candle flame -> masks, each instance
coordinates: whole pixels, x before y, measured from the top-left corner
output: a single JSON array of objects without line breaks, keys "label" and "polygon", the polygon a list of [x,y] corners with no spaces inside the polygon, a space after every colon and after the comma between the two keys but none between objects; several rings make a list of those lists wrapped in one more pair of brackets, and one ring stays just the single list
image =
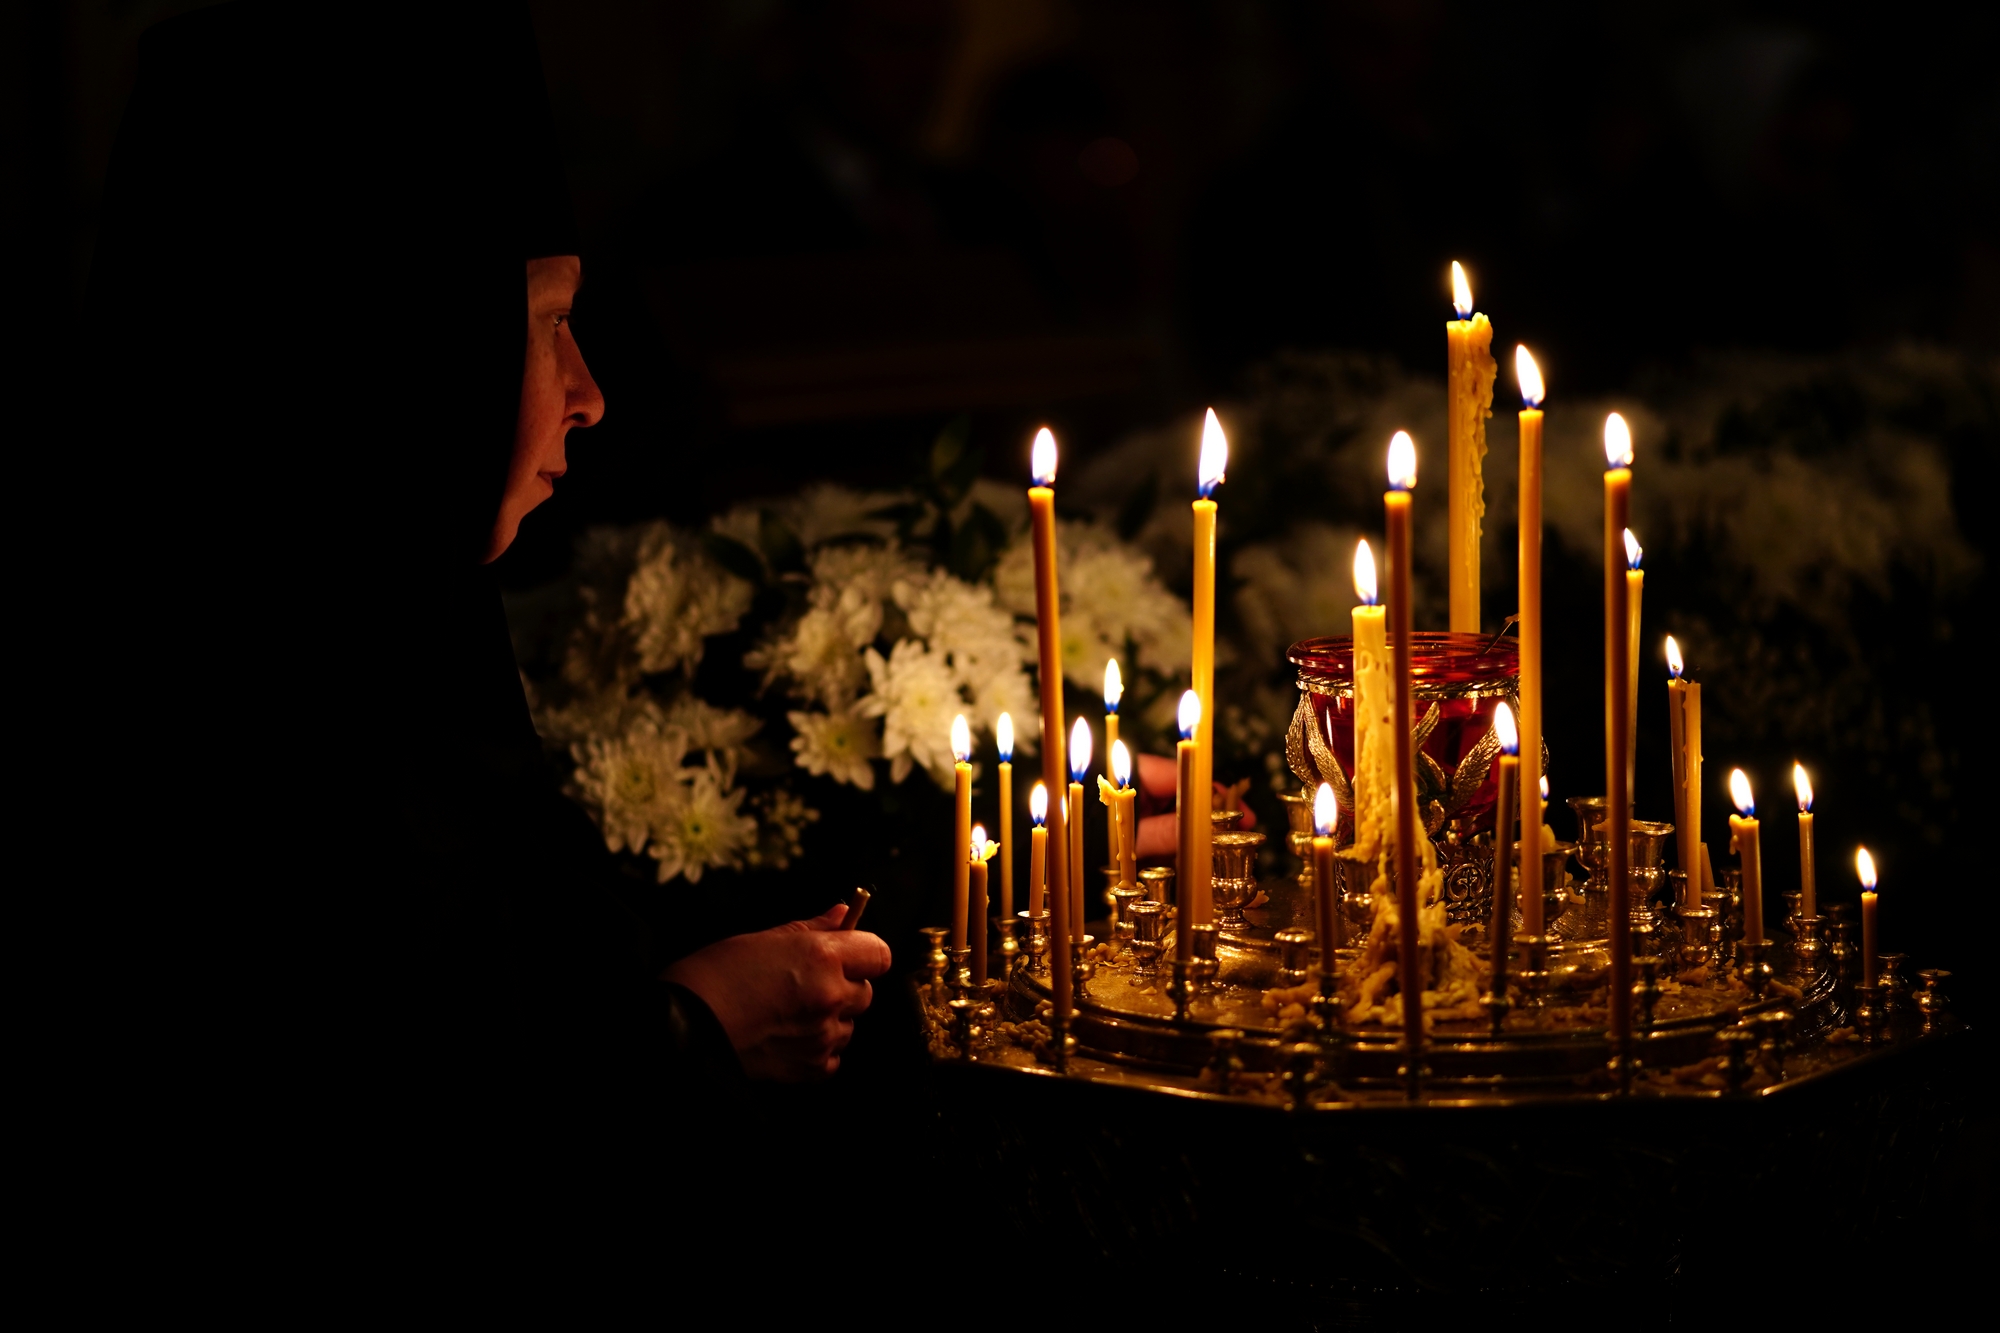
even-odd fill
[{"label": "candle flame", "polygon": [[1030,793],[1029,809],[1033,825],[1040,827],[1045,825],[1048,811],[1048,795],[1044,783],[1037,782]]},{"label": "candle flame", "polygon": [[1031,454],[1031,476],[1035,486],[1050,487],[1054,483],[1057,467],[1057,447],[1055,437],[1047,427],[1043,427],[1035,434]]},{"label": "candle flame", "polygon": [[1184,692],[1179,702],[1177,719],[1180,735],[1183,740],[1192,740],[1198,728],[1202,711],[1200,697],[1196,692],[1190,689]]},{"label": "candle flame", "polygon": [[1115,714],[1122,699],[1123,688],[1122,677],[1117,661],[1113,658],[1107,660],[1104,676],[1103,696],[1107,712]]},{"label": "candle flame", "polygon": [[1520,743],[1518,731],[1512,708],[1503,701],[1496,705],[1493,720],[1493,730],[1497,737],[1501,749],[1507,756],[1518,756]]},{"label": "candle flame", "polygon": [[996,744],[1000,762],[1011,762],[1014,749],[1014,734],[1011,713],[1002,712],[997,719],[995,729]]},{"label": "candle flame", "polygon": [[1322,782],[1319,786],[1313,802],[1313,812],[1316,834],[1321,837],[1331,837],[1338,815],[1338,806],[1330,783]]},{"label": "candle flame", "polygon": [[958,763],[965,763],[969,761],[972,750],[969,725],[964,715],[960,714],[955,717],[950,730],[950,743],[952,752]]},{"label": "candle flame", "polygon": [[1729,786],[1732,802],[1741,816],[1746,819],[1755,817],[1755,809],[1753,796],[1749,780],[1743,770],[1736,768],[1731,771],[1729,778]]},{"label": "candle flame", "polygon": [[1640,570],[1643,553],[1643,549],[1632,532],[1628,528],[1623,530],[1623,539],[1628,562],[1628,570]]},{"label": "candle flame", "polygon": [[1801,813],[1809,813],[1812,808],[1814,797],[1813,789],[1809,776],[1801,764],[1795,761],[1793,776],[1798,805]]},{"label": "candle flame", "polygon": [[1378,601],[1378,588],[1376,568],[1371,548],[1365,539],[1358,543],[1353,565],[1353,579],[1357,594],[1365,605],[1374,606]]},{"label": "candle flame", "polygon": [[970,834],[970,860],[975,863],[983,863],[987,858],[985,853],[988,840],[983,824],[973,824]]},{"label": "candle flame", "polygon": [[1864,891],[1872,891],[1876,889],[1878,881],[1876,868],[1873,857],[1865,847],[1857,847],[1855,859],[1856,873]]},{"label": "candle flame", "polygon": [[1071,731],[1069,755],[1071,773],[1074,781],[1081,782],[1088,771],[1092,755],[1092,735],[1085,718],[1078,717]]},{"label": "candle flame", "polygon": [[1536,362],[1525,345],[1517,345],[1516,360],[1517,380],[1524,406],[1530,409],[1539,409],[1545,396],[1544,380]]},{"label": "candle flame", "polygon": [[1459,321],[1469,320],[1474,312],[1474,304],[1469,282],[1461,263],[1454,260],[1451,265],[1452,297],[1453,305]]},{"label": "candle flame", "polygon": [[1217,485],[1224,481],[1228,460],[1228,440],[1213,409],[1208,408],[1204,421],[1198,467],[1198,490],[1203,499],[1209,497]]},{"label": "candle flame", "polygon": [[1114,781],[1120,789],[1131,787],[1132,769],[1130,751],[1122,739],[1113,743],[1111,750],[1111,768]]},{"label": "candle flame", "polygon": [[1542,800],[1546,802],[1550,793],[1550,786],[1548,776],[1545,774],[1539,778],[1539,793]]},{"label": "candle flame", "polygon": [[1666,657],[1671,678],[1678,679],[1682,677],[1684,670],[1683,658],[1676,640],[1672,635],[1667,635],[1665,642]]},{"label": "candle flame", "polygon": [[1613,411],[1607,416],[1604,428],[1606,463],[1607,470],[1631,467],[1633,462],[1633,445],[1629,427],[1622,415]]},{"label": "candle flame", "polygon": [[1414,489],[1417,477],[1417,459],[1415,445],[1408,432],[1399,430],[1391,439],[1388,454],[1388,478],[1391,489],[1405,491]]}]

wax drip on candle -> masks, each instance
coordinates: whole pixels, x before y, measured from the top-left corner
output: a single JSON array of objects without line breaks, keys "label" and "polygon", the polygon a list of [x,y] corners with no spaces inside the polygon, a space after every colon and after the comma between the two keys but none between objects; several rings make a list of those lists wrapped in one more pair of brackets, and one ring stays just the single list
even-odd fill
[{"label": "wax drip on candle", "polygon": [[1388,484],[1391,490],[1408,491],[1413,489],[1417,480],[1417,456],[1413,440],[1407,431],[1399,430],[1393,435],[1388,452]]},{"label": "wax drip on candle", "polygon": [[1804,813],[1811,813],[1814,797],[1813,789],[1808,774],[1801,764],[1795,761],[1793,777],[1799,812]]},{"label": "wax drip on candle", "polygon": [[1014,747],[1014,731],[1010,713],[1004,712],[997,718],[995,729],[996,746],[1000,763],[1012,762]]},{"label": "wax drip on candle", "polygon": [[1623,538],[1628,564],[1628,570],[1639,570],[1642,564],[1643,550],[1631,530],[1628,528],[1623,530]]},{"label": "wax drip on candle", "polygon": [[1754,800],[1749,780],[1742,769],[1738,768],[1731,771],[1728,782],[1732,801],[1740,816],[1746,819],[1755,818]]},{"label": "wax drip on candle", "polygon": [[1201,702],[1196,692],[1190,689],[1184,692],[1179,703],[1177,721],[1181,740],[1193,740],[1199,724],[1201,713]]},{"label": "wax drip on candle", "polygon": [[972,750],[969,725],[964,715],[960,714],[955,717],[950,729],[950,740],[951,750],[957,762],[962,763],[969,762]]},{"label": "wax drip on candle", "polygon": [[1314,797],[1313,814],[1316,835],[1320,837],[1331,837],[1338,817],[1338,805],[1330,783],[1321,782]]},{"label": "wax drip on candle", "polygon": [[1130,786],[1132,768],[1129,750],[1123,740],[1112,743],[1110,759],[1110,767],[1114,783],[1121,790]]},{"label": "wax drip on candle", "polygon": [[1677,680],[1683,678],[1684,668],[1683,658],[1676,640],[1671,634],[1665,638],[1665,650],[1670,678]]},{"label": "wax drip on candle", "polygon": [[1373,606],[1378,605],[1378,583],[1375,561],[1368,543],[1365,539],[1358,542],[1353,564],[1353,575],[1356,592],[1364,605]]},{"label": "wax drip on candle", "polygon": [[1116,714],[1122,699],[1123,687],[1121,673],[1117,662],[1114,658],[1107,660],[1104,676],[1103,697],[1107,713]]},{"label": "wax drip on candle", "polygon": [[1612,412],[1607,416],[1604,428],[1604,438],[1607,470],[1629,468],[1633,465],[1634,453],[1632,439],[1628,425],[1620,413]]},{"label": "wax drip on candle", "polygon": [[1540,408],[1545,395],[1545,385],[1537,364],[1525,345],[1517,345],[1516,360],[1517,379],[1524,407],[1531,410]]},{"label": "wax drip on candle", "polygon": [[1451,265],[1452,295],[1452,303],[1458,319],[1462,321],[1470,319],[1474,312],[1474,304],[1467,276],[1460,261],[1453,261]]},{"label": "wax drip on candle", "polygon": [[1874,860],[1870,852],[1863,846],[1857,848],[1855,859],[1856,873],[1863,891],[1874,891],[1877,886],[1877,872]]},{"label": "wax drip on candle", "polygon": [[1201,498],[1209,498],[1217,485],[1224,482],[1228,459],[1228,441],[1214,410],[1210,407],[1205,415],[1198,469],[1198,488]]},{"label": "wax drip on candle", "polygon": [[1092,756],[1092,736],[1085,718],[1078,717],[1072,729],[1069,748],[1070,769],[1073,781],[1081,783],[1087,774]]},{"label": "wax drip on candle", "polygon": [[1519,738],[1517,725],[1511,708],[1504,701],[1497,704],[1494,712],[1492,728],[1502,752],[1510,756],[1519,756]]},{"label": "wax drip on candle", "polygon": [[1037,782],[1030,793],[1029,808],[1032,826],[1039,828],[1045,826],[1048,812],[1048,794],[1044,783]]}]

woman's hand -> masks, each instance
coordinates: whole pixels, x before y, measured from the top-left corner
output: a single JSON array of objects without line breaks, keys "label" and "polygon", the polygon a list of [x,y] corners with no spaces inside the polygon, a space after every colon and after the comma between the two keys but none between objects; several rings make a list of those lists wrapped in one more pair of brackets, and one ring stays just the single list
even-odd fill
[{"label": "woman's hand", "polygon": [[[1178,775],[1174,759],[1142,753],[1138,758],[1138,783],[1141,800],[1151,804],[1172,805],[1176,799]],[[1173,858],[1179,850],[1177,812],[1142,817],[1139,821],[1135,855],[1140,858]],[[1212,808],[1221,810],[1227,790],[1222,783],[1213,783]],[[1247,805],[1243,805],[1241,827],[1248,829],[1256,826],[1256,815]]]},{"label": "woman's hand", "polygon": [[866,1010],[872,999],[870,980],[888,971],[892,954],[883,939],[869,932],[838,930],[848,908],[839,903],[817,918],[723,939],[679,960],[664,971],[661,979],[687,987],[709,1005],[732,1042],[748,1075],[784,1082],[828,1077],[838,1069],[841,1054],[851,1038],[854,1018]]}]

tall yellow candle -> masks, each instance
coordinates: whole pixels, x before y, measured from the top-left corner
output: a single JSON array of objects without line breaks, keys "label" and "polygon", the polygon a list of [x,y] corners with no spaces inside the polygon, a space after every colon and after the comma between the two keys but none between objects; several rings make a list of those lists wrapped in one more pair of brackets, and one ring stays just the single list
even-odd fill
[{"label": "tall yellow candle", "polygon": [[1628,623],[1627,662],[1628,671],[1626,733],[1628,746],[1626,756],[1628,794],[1635,792],[1636,771],[1637,707],[1642,614],[1641,609],[1644,576],[1641,567],[1643,551],[1630,529],[1626,528],[1623,533],[1627,563]]},{"label": "tall yellow candle", "polygon": [[1604,616],[1607,795],[1606,843],[1610,956],[1609,1027],[1615,1051],[1621,1056],[1628,1054],[1631,1034],[1631,955],[1628,870],[1630,849],[1630,648],[1629,591],[1623,535],[1628,526],[1632,452],[1629,429],[1620,414],[1611,413],[1605,424],[1604,524],[1605,598]]},{"label": "tall yellow candle", "polygon": [[1190,805],[1199,780],[1198,741],[1202,709],[1199,695],[1192,688],[1182,695],[1177,713],[1181,738],[1176,747],[1177,872],[1176,877],[1176,959],[1184,964],[1192,959],[1192,934],[1189,928],[1194,900],[1191,871],[1198,857],[1206,854],[1196,836],[1196,821],[1190,816]]},{"label": "tall yellow candle", "polygon": [[[1524,858],[1541,845],[1541,814],[1543,709],[1542,664],[1542,470],[1545,385],[1538,366],[1525,346],[1517,346],[1515,366],[1524,408],[1519,412],[1518,549],[1519,772]],[[1524,931],[1532,935],[1544,932],[1544,907],[1538,877],[1534,888],[1524,894],[1521,903]]]},{"label": "tall yellow candle", "polygon": [[1322,973],[1332,976],[1338,969],[1336,951],[1341,942],[1338,881],[1335,875],[1333,834],[1338,815],[1337,802],[1330,784],[1322,782],[1315,793],[1313,809],[1315,833],[1312,843],[1312,860],[1317,942],[1320,952]]},{"label": "tall yellow candle", "polygon": [[1012,823],[1013,797],[1012,789],[1014,737],[1011,715],[1003,711],[996,721],[995,732],[998,755],[998,813],[1000,876],[1000,919],[1007,921],[1013,920],[1014,882],[1011,848],[1014,840],[1014,828]]},{"label": "tall yellow candle", "polygon": [[1492,329],[1486,315],[1474,312],[1469,283],[1461,265],[1455,260],[1451,269],[1456,319],[1447,323],[1448,355],[1449,530],[1448,537],[1450,628],[1455,632],[1480,632],[1480,535],[1484,511],[1483,464],[1487,450],[1486,419],[1490,416],[1497,366],[1491,354]]},{"label": "tall yellow candle", "polygon": [[1701,905],[1701,882],[1699,862],[1699,829],[1689,815],[1688,761],[1689,755],[1687,736],[1689,683],[1683,679],[1684,663],[1676,639],[1669,634],[1665,641],[1669,677],[1668,686],[1671,744],[1672,789],[1675,825],[1680,867],[1686,876],[1681,906],[1695,908]]},{"label": "tall yellow candle", "polygon": [[1092,738],[1086,720],[1078,717],[1071,734],[1069,757],[1072,779],[1069,789],[1069,810],[1068,835],[1072,938],[1080,942],[1086,933],[1087,908],[1086,893],[1088,873],[1084,858],[1085,778],[1088,772],[1091,756]]},{"label": "tall yellow candle", "polygon": [[1799,810],[1798,828],[1800,848],[1801,892],[1800,914],[1805,917],[1817,917],[1816,880],[1816,859],[1814,841],[1813,790],[1809,777],[1801,764],[1794,762],[1794,781]]},{"label": "tall yellow candle", "polygon": [[1393,656],[1393,742],[1395,769],[1394,845],[1399,931],[1399,987],[1402,999],[1405,1055],[1414,1087],[1416,1070],[1421,1068],[1423,1041],[1422,1005],[1423,977],[1419,964],[1420,932],[1416,840],[1417,836],[1413,738],[1411,505],[1417,470],[1415,446],[1407,432],[1398,431],[1392,439],[1388,457],[1389,490],[1385,494],[1385,521],[1390,572],[1389,599]]},{"label": "tall yellow candle", "polygon": [[1192,502],[1193,523],[1192,684],[1201,702],[1196,754],[1197,780],[1188,804],[1180,807],[1184,821],[1192,821],[1195,851],[1190,868],[1194,923],[1211,921],[1212,860],[1210,852],[1215,710],[1214,671],[1217,507],[1211,494],[1226,477],[1228,441],[1212,408],[1205,415],[1198,469],[1198,498]]},{"label": "tall yellow candle", "polygon": [[[1493,727],[1501,748],[1495,818],[1494,871],[1494,900],[1492,921],[1489,990],[1495,995],[1504,995],[1513,899],[1514,801],[1517,788],[1520,742],[1512,711],[1504,701],[1496,705]],[[1540,876],[1527,873],[1530,867],[1539,867],[1538,844],[1524,842],[1522,849],[1523,899],[1541,896]]]},{"label": "tall yellow candle", "polygon": [[[1063,722],[1062,669],[1053,485],[1057,466],[1057,446],[1051,431],[1043,427],[1035,437],[1031,459],[1030,518],[1036,581],[1038,668],[1042,724],[1043,770],[1049,781],[1058,781],[1064,767],[1065,739]],[[1065,1025],[1074,999],[1070,939],[1070,904],[1063,802],[1057,801],[1049,811],[1048,833],[1055,841],[1057,852],[1047,860],[1052,949],[1051,982],[1057,1019]]]},{"label": "tall yellow candle", "polygon": [[967,948],[968,924],[969,862],[971,839],[971,767],[969,762],[971,747],[969,727],[964,715],[955,716],[949,736],[955,758],[954,859],[953,904],[951,948]]},{"label": "tall yellow candle", "polygon": [[1048,795],[1046,785],[1038,782],[1031,791],[1029,806],[1032,826],[1030,836],[1030,880],[1028,888],[1029,912],[1034,913],[1047,912],[1046,866]]},{"label": "tall yellow candle", "polygon": [[988,908],[988,859],[995,849],[988,841],[984,826],[975,824],[971,830],[968,861],[969,881],[969,907],[972,926],[972,976],[974,984],[984,986],[988,973],[988,934],[985,924]]},{"label": "tall yellow candle", "polygon": [[1116,785],[1114,810],[1115,851],[1119,868],[1119,881],[1122,888],[1135,888],[1137,883],[1136,848],[1137,817],[1136,812],[1136,789],[1133,784],[1133,768],[1129,748],[1121,741],[1115,741],[1110,745],[1112,777]]},{"label": "tall yellow candle", "polygon": [[1877,981],[1878,958],[1877,949],[1877,916],[1878,908],[1876,868],[1872,856],[1865,847],[1857,848],[1856,859],[1857,875],[1862,886],[1861,901],[1862,948],[1862,983],[1873,987]]},{"label": "tall yellow candle", "polygon": [[1379,603],[1377,572],[1371,549],[1365,540],[1358,543],[1353,568],[1356,593],[1363,600],[1352,609],[1355,767],[1352,788],[1354,807],[1354,839],[1349,856],[1364,863],[1373,862],[1388,844],[1394,787],[1393,692],[1386,636],[1386,611]]},{"label": "tall yellow candle", "polygon": [[1739,857],[1742,880],[1744,940],[1751,943],[1764,941],[1761,872],[1760,828],[1755,815],[1754,797],[1746,774],[1740,768],[1732,770],[1729,781],[1732,799],[1739,813],[1730,817],[1731,845]]},{"label": "tall yellow candle", "polygon": [[1123,689],[1121,673],[1115,658],[1107,660],[1104,676],[1105,728],[1105,743],[1107,757],[1111,754],[1120,739],[1118,711]]}]

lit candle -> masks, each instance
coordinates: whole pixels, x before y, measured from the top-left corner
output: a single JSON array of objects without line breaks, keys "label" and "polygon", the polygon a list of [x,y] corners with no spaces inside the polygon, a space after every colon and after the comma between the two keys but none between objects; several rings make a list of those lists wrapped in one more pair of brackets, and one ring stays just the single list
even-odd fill
[{"label": "lit candle", "polygon": [[1337,802],[1330,784],[1322,782],[1316,792],[1313,805],[1315,833],[1312,843],[1312,860],[1317,932],[1323,975],[1333,975],[1337,970],[1336,950],[1340,942],[1340,921],[1334,864],[1334,831],[1338,816]]},{"label": "lit candle", "polygon": [[1631,811],[1630,797],[1629,590],[1623,535],[1629,523],[1629,500],[1633,452],[1629,429],[1620,414],[1611,413],[1605,423],[1604,525],[1605,597],[1604,618],[1607,793],[1606,853],[1609,896],[1610,1028],[1614,1049],[1621,1055],[1628,1053],[1631,1033],[1631,959],[1628,870]]},{"label": "lit candle", "polygon": [[1490,415],[1497,366],[1491,354],[1492,328],[1486,316],[1475,312],[1468,280],[1457,260],[1451,266],[1455,320],[1448,322],[1448,470],[1449,517],[1448,540],[1450,627],[1454,632],[1480,632],[1480,534],[1484,510],[1483,461],[1487,451],[1486,420]]},{"label": "lit candle", "polygon": [[1419,913],[1420,901],[1417,874],[1417,810],[1414,775],[1412,656],[1411,492],[1416,482],[1417,460],[1413,439],[1403,430],[1393,436],[1388,453],[1388,490],[1385,494],[1385,513],[1390,575],[1389,598],[1393,656],[1393,742],[1395,761],[1394,843],[1399,930],[1399,983],[1403,1007],[1405,1056],[1412,1071],[1420,1067],[1423,1040]]},{"label": "lit candle", "polygon": [[[1061,774],[1064,764],[1062,669],[1053,485],[1057,466],[1057,445],[1051,432],[1043,427],[1034,438],[1031,460],[1032,485],[1029,494],[1036,589],[1039,683],[1041,708],[1043,772],[1049,777]],[[1049,812],[1049,832],[1056,840],[1057,853],[1047,860],[1051,921],[1053,1002],[1059,1022],[1066,1025],[1071,1008],[1073,987],[1070,941],[1070,906],[1063,802],[1057,801]]]},{"label": "lit candle", "polygon": [[[1505,995],[1505,972],[1511,926],[1515,795],[1517,789],[1520,741],[1511,708],[1503,701],[1496,705],[1492,727],[1500,746],[1494,849],[1494,900],[1491,936],[1491,994]],[[1523,902],[1540,897],[1540,881],[1530,883],[1529,866],[1539,866],[1538,845],[1527,844],[1524,824],[1522,856]]]},{"label": "lit candle", "polygon": [[1623,533],[1627,566],[1626,578],[1628,589],[1628,634],[1627,653],[1628,675],[1627,704],[1627,795],[1635,792],[1636,772],[1637,700],[1642,617],[1641,610],[1644,574],[1641,565],[1643,550],[1630,529],[1626,528]]},{"label": "lit candle", "polygon": [[1106,713],[1106,748],[1109,755],[1119,741],[1119,723],[1118,710],[1122,697],[1122,676],[1115,658],[1108,659],[1105,667],[1103,695]]},{"label": "lit candle", "polygon": [[1672,789],[1676,836],[1680,867],[1686,876],[1681,907],[1696,908],[1701,905],[1701,886],[1699,870],[1699,829],[1689,815],[1688,746],[1687,738],[1689,682],[1683,678],[1684,664],[1676,639],[1669,634],[1664,641],[1669,674],[1668,689],[1671,742]]},{"label": "lit candle", "polygon": [[1814,841],[1813,790],[1809,777],[1801,764],[1795,762],[1793,776],[1799,810],[1798,825],[1800,852],[1801,894],[1800,912],[1803,917],[1817,917],[1815,845]]},{"label": "lit candle", "polygon": [[1137,792],[1132,780],[1133,769],[1129,748],[1120,740],[1111,744],[1111,770],[1117,790],[1114,812],[1121,888],[1136,888],[1136,800]]},{"label": "lit candle", "polygon": [[1192,684],[1201,702],[1196,760],[1198,781],[1188,803],[1179,807],[1184,821],[1192,821],[1197,853],[1182,873],[1191,873],[1193,916],[1184,920],[1201,924],[1211,920],[1211,810],[1213,771],[1216,530],[1217,508],[1211,494],[1225,478],[1229,443],[1212,408],[1205,415],[1198,469],[1198,497],[1193,503],[1193,603]]},{"label": "lit candle", "polygon": [[1862,980],[1864,985],[1876,985],[1878,964],[1877,945],[1877,872],[1872,856],[1865,847],[1857,848],[1855,861],[1858,878],[1863,889],[1860,896],[1862,935]]},{"label": "lit candle", "polygon": [[[1542,477],[1544,380],[1535,361],[1525,346],[1516,346],[1516,370],[1523,406],[1519,414],[1518,549],[1518,626],[1520,770],[1523,850],[1541,845],[1542,807],[1546,781],[1541,772],[1542,742]],[[1543,900],[1538,886],[1525,894],[1520,902],[1526,934],[1543,933]]]},{"label": "lit candle", "polygon": [[998,846],[988,842],[984,825],[973,825],[970,831],[969,847],[970,913],[972,923],[972,975],[975,985],[984,985],[987,980],[988,959],[987,934],[984,924],[988,909],[988,860]]},{"label": "lit candle", "polygon": [[1384,608],[1379,604],[1377,572],[1371,549],[1365,540],[1358,542],[1353,567],[1355,591],[1362,601],[1352,609],[1354,708],[1354,838],[1350,856],[1366,864],[1381,855],[1389,836],[1388,825],[1394,781],[1393,700]]},{"label": "lit candle", "polygon": [[1030,793],[1031,836],[1030,883],[1028,887],[1029,912],[1036,913],[1048,911],[1045,872],[1046,864],[1048,796],[1046,786],[1038,781]]},{"label": "lit candle", "polygon": [[1730,817],[1731,849],[1738,855],[1741,866],[1745,941],[1752,943],[1764,941],[1761,882],[1760,822],[1755,818],[1754,798],[1747,775],[1740,768],[1731,770],[1729,783],[1732,800],[1738,812]]},{"label": "lit candle", "polygon": [[1177,779],[1178,871],[1176,877],[1176,959],[1184,963],[1192,960],[1192,935],[1189,928],[1193,896],[1191,869],[1202,850],[1195,836],[1195,824],[1189,809],[1199,776],[1198,753],[1202,707],[1199,695],[1192,688],[1181,695],[1177,719],[1181,738],[1176,748]]},{"label": "lit candle", "polygon": [[995,728],[996,748],[998,752],[998,827],[1002,835],[999,843],[1000,871],[1000,918],[1004,921],[1013,921],[1014,880],[1011,855],[1012,833],[1012,756],[1014,748],[1014,735],[1011,714],[1004,712],[998,716]]},{"label": "lit candle", "polygon": [[1092,738],[1085,718],[1078,717],[1071,733],[1069,758],[1072,780],[1069,788],[1068,841],[1072,939],[1081,941],[1086,931],[1086,909],[1085,888],[1087,874],[1084,857],[1084,783],[1092,756]]},{"label": "lit candle", "polygon": [[961,713],[953,721],[950,732],[950,742],[955,759],[954,868],[952,934],[952,948],[967,948],[968,923],[969,861],[971,834],[971,767],[969,762],[971,749],[969,725]]}]

